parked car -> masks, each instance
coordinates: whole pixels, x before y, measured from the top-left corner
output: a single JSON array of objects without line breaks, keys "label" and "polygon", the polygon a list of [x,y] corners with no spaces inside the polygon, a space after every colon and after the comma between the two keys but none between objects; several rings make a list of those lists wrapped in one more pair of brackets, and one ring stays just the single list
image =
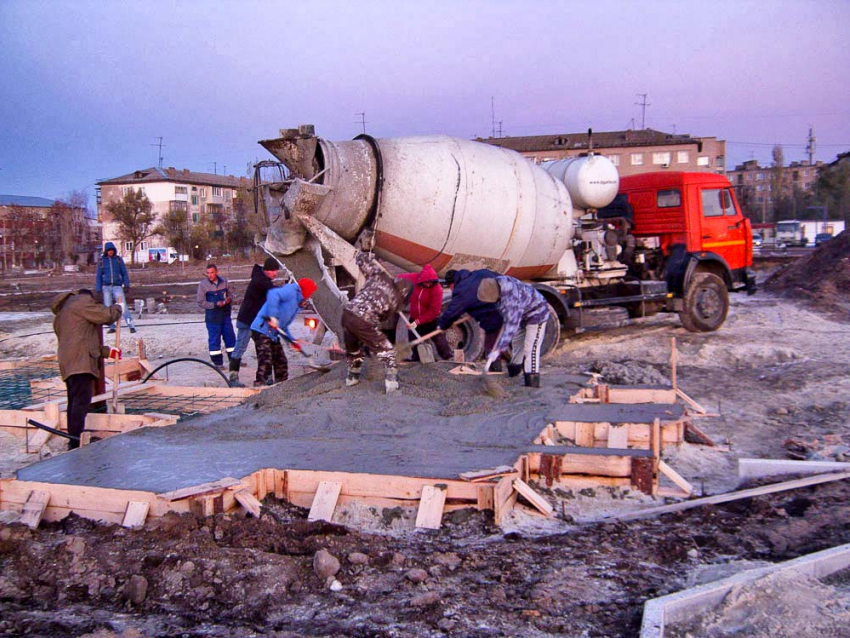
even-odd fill
[{"label": "parked car", "polygon": [[755,231],[752,235],[753,247],[761,247],[763,244],[763,238],[761,234]]},{"label": "parked car", "polygon": [[818,233],[815,237],[815,246],[819,246],[821,244],[832,239],[833,238],[832,234],[828,233]]}]

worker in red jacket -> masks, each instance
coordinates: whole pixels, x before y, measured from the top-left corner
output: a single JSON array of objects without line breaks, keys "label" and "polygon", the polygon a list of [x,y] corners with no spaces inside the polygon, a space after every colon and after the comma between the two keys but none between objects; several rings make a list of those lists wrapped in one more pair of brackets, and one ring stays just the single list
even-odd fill
[{"label": "worker in red jacket", "polygon": [[[410,320],[413,328],[422,336],[437,329],[437,320],[441,313],[443,298],[443,290],[439,283],[436,272],[430,264],[426,264],[419,273],[402,274],[397,277],[408,279],[415,285],[410,298]],[[443,359],[452,359],[452,351],[448,343],[445,333],[440,333],[432,339],[439,355]],[[413,355],[414,360],[418,360],[418,353],[414,348]],[[410,340],[415,339],[415,335],[409,333]]]}]

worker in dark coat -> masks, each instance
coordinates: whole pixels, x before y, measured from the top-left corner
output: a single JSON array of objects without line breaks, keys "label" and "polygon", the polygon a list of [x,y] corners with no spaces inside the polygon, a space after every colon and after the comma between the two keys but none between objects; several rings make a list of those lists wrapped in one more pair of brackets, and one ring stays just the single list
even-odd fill
[{"label": "worker in dark coat", "polygon": [[120,350],[109,348],[103,345],[102,326],[120,320],[121,308],[117,305],[107,307],[95,301],[92,290],[82,289],[77,292],[62,293],[55,297],[51,305],[52,312],[55,316],[53,325],[58,341],[58,360],[61,377],[66,384],[67,398],[67,423],[68,433],[78,438],[69,440],[69,449],[79,448],[79,438],[85,428],[85,420],[90,408],[95,385],[102,373],[101,359],[107,357],[120,358]]},{"label": "worker in dark coat", "polygon": [[219,276],[217,266],[211,263],[206,266],[206,276],[199,284],[197,294],[197,304],[205,310],[205,321],[208,333],[209,352],[212,363],[223,370],[223,355],[221,345],[222,339],[229,359],[234,349],[236,339],[231,319],[232,301],[226,278]]},{"label": "worker in dark coat", "polygon": [[236,320],[236,343],[230,357],[229,374],[230,387],[241,387],[245,386],[239,380],[239,372],[242,358],[252,337],[251,325],[257,316],[260,309],[266,301],[268,292],[274,287],[274,280],[277,276],[279,271],[279,263],[274,257],[268,257],[261,268],[257,263],[253,267],[250,280]]},{"label": "worker in dark coat", "polygon": [[[427,334],[437,329],[437,320],[441,312],[443,299],[443,289],[439,284],[439,280],[434,269],[430,264],[426,264],[419,273],[407,273],[399,275],[398,278],[407,279],[415,284],[409,300],[409,318],[411,322],[411,330],[417,330],[419,335]],[[440,333],[431,339],[441,359],[452,359],[452,352],[444,333]],[[412,355],[414,360],[418,360],[418,352],[414,349]],[[415,339],[415,335],[410,331],[409,340]]]},{"label": "worker in dark coat", "polygon": [[[499,277],[498,273],[485,269],[471,271],[462,269],[448,271],[445,276],[445,281],[452,291],[451,301],[439,318],[437,324],[439,329],[446,330],[465,313],[477,321],[485,333],[484,356],[489,356],[493,349],[503,324],[503,320],[496,304],[483,302],[479,300],[477,295],[480,282],[484,279]],[[498,357],[492,364],[490,369],[495,372],[502,371],[501,361]]]},{"label": "worker in dark coat", "polygon": [[[103,254],[97,265],[96,274],[96,283],[95,292],[103,294],[103,304],[109,308],[113,303],[120,304],[123,308],[123,315],[126,323],[132,333],[137,332],[132,317],[126,301],[126,295],[129,291],[130,287],[129,275],[123,258],[118,255],[115,244],[111,242],[106,242]],[[115,323],[109,326],[109,333],[114,333],[116,329]]]},{"label": "worker in dark coat", "polygon": [[303,278],[296,283],[290,283],[273,289],[268,292],[266,301],[259,310],[251,325],[252,337],[254,341],[257,355],[257,370],[254,386],[270,385],[274,382],[279,383],[288,379],[288,363],[280,341],[280,330],[284,333],[291,347],[300,350],[300,346],[289,330],[289,326],[300,309],[308,308],[307,301],[317,289],[315,282],[308,278]]},{"label": "worker in dark coat", "polygon": [[385,389],[388,394],[399,389],[397,356],[394,349],[387,337],[381,330],[381,324],[396,314],[403,305],[412,288],[412,282],[406,279],[395,281],[375,260],[371,253],[358,252],[355,258],[356,263],[367,279],[363,287],[344,307],[341,320],[348,367],[346,386],[356,385],[359,381],[365,357],[364,348],[368,348],[386,366]]}]

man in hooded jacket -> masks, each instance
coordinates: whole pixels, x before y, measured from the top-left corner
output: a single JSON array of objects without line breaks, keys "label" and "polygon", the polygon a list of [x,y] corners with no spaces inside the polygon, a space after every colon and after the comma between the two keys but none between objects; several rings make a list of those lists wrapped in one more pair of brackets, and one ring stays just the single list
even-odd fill
[{"label": "man in hooded jacket", "polygon": [[250,280],[236,320],[237,337],[235,345],[230,357],[229,372],[229,379],[231,387],[244,387],[239,380],[239,372],[242,358],[252,337],[251,325],[266,301],[268,292],[274,287],[274,280],[277,276],[279,271],[279,263],[274,257],[268,257],[261,268],[257,263],[253,267]]},{"label": "man in hooded jacket", "polygon": [[[116,303],[121,305],[124,310],[123,315],[126,323],[132,333],[137,332],[132,317],[126,302],[126,293],[129,292],[130,284],[129,276],[123,258],[118,255],[116,247],[113,242],[107,242],[104,247],[104,252],[97,265],[96,276],[96,293],[102,293],[104,306],[109,307]],[[109,333],[114,333],[116,329],[114,322],[109,328]]]},{"label": "man in hooded jacket", "polygon": [[[416,330],[421,336],[437,329],[437,321],[442,307],[443,297],[443,290],[439,283],[436,272],[430,264],[426,264],[419,273],[406,273],[398,275],[397,279],[406,279],[413,282],[414,286],[409,302],[410,311],[409,316],[411,323],[410,330]],[[434,344],[440,357],[444,359],[452,359],[452,352],[444,333],[440,333],[431,339]],[[414,360],[418,360],[418,352],[414,349],[412,355]],[[408,336],[412,341],[416,337],[410,331]]]},{"label": "man in hooded jacket", "polygon": [[95,384],[102,374],[101,358],[106,357],[120,358],[120,350],[103,346],[102,326],[121,319],[121,310],[119,306],[106,307],[95,300],[90,289],[82,289],[77,292],[62,293],[55,297],[51,305],[52,312],[55,316],[53,325],[58,341],[58,360],[61,377],[66,384],[67,398],[67,421],[68,433],[78,438],[69,440],[68,449],[79,448],[79,438],[85,428],[85,422],[90,406]]}]

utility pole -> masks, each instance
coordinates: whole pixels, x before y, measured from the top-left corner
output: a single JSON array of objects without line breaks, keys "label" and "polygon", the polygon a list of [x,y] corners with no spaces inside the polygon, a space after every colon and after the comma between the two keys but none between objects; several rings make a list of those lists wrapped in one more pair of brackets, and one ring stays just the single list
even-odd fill
[{"label": "utility pole", "polygon": [[808,135],[806,151],[808,155],[809,163],[811,165],[813,165],[813,159],[815,152],[815,148],[816,139],[813,133],[813,128],[810,124],[809,131],[809,135]]},{"label": "utility pole", "polygon": [[634,104],[642,107],[642,124],[641,129],[644,130],[645,128],[645,117],[646,107],[652,105],[646,102],[648,94],[646,93],[637,93],[636,95],[641,98],[642,98],[640,102]]},{"label": "utility pole", "polygon": [[215,162],[212,162],[214,166],[214,174],[218,175],[217,174],[217,162],[213,161]]},{"label": "utility pole", "polygon": [[496,136],[495,117],[494,96],[491,96],[491,138],[495,138]]},{"label": "utility pole", "polygon": [[363,134],[366,134],[366,128],[365,111],[363,112],[359,112],[354,115],[356,115],[360,117],[360,119],[357,123],[361,124]]},{"label": "utility pole", "polygon": [[158,167],[162,169],[163,161],[162,151],[163,145],[163,137],[159,136],[154,139],[158,139],[158,143],[149,145],[158,147]]},{"label": "utility pole", "polygon": [[503,132],[502,127],[503,121],[499,120],[501,121],[498,121],[498,128],[497,130],[498,136],[500,139],[503,135]]}]

